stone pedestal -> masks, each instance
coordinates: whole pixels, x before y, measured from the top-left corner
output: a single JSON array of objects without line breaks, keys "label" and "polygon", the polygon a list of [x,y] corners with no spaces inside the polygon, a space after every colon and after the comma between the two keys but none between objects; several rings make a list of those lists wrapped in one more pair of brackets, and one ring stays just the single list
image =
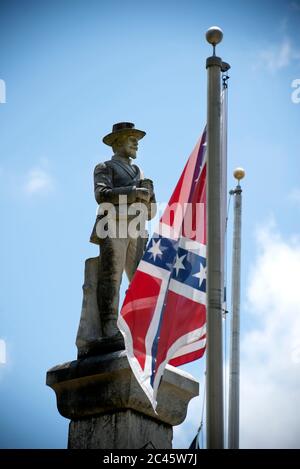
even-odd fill
[{"label": "stone pedestal", "polygon": [[199,393],[199,384],[191,375],[171,366],[167,366],[158,393],[157,415],[153,410],[150,403],[133,375],[124,350],[111,353],[80,359],[57,366],[49,370],[47,374],[47,383],[56,393],[58,409],[62,416],[70,419],[68,448],[118,449],[131,449],[150,448],[165,449],[172,448],[172,427],[183,422],[185,418],[189,401]]}]

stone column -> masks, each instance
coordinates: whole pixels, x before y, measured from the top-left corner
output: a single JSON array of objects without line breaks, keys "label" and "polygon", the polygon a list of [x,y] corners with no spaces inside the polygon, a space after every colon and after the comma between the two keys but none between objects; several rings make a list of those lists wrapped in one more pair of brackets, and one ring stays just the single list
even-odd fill
[{"label": "stone column", "polygon": [[178,425],[184,421],[189,401],[199,393],[199,384],[191,375],[171,366],[167,366],[158,393],[157,415],[153,410],[150,403],[138,383],[130,368],[125,351],[122,350],[80,359],[57,366],[49,370],[47,374],[47,383],[56,393],[58,410],[62,416],[70,419],[68,446],[71,449],[79,448],[92,449],[135,449],[148,448],[167,449],[172,448],[173,425]]}]

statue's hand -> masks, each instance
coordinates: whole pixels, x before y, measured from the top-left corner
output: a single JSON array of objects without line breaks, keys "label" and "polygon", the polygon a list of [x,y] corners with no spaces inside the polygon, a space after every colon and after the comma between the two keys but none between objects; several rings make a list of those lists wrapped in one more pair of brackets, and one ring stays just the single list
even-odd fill
[{"label": "statue's hand", "polygon": [[139,187],[145,188],[149,190],[150,194],[153,194],[154,189],[153,186],[153,182],[152,180],[148,178],[143,178],[145,179],[141,179],[139,183]]},{"label": "statue's hand", "polygon": [[146,188],[136,188],[136,193],[137,199],[140,199],[141,201],[148,202],[150,201],[150,196],[151,198],[150,191]]}]

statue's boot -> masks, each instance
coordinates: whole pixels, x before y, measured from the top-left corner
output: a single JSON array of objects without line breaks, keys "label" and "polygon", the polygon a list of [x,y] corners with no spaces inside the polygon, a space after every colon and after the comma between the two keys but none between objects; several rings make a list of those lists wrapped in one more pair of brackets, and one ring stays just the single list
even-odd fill
[{"label": "statue's boot", "polygon": [[93,356],[125,349],[124,338],[119,330],[115,319],[110,319],[102,322],[102,331],[103,335],[98,339],[94,340],[90,342],[87,349],[80,351],[79,349],[78,358],[84,358],[89,356]]},{"label": "statue's boot", "polygon": [[104,319],[102,325],[102,327],[103,337],[109,339],[119,338],[123,338],[123,337],[120,331],[117,326],[117,321],[114,317],[113,319]]}]

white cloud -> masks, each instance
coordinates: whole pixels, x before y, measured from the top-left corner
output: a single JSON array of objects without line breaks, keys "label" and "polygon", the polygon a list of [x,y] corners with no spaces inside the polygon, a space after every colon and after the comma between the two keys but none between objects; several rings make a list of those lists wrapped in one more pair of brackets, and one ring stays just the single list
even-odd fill
[{"label": "white cloud", "polygon": [[292,45],[290,39],[286,37],[279,44],[275,45],[271,45],[265,49],[261,50],[259,54],[259,60],[255,67],[262,67],[268,69],[272,74],[283,68],[287,67],[294,61],[300,59],[300,51],[295,49]]},{"label": "white cloud", "polygon": [[24,186],[24,190],[26,194],[30,195],[43,194],[50,192],[53,188],[54,184],[52,178],[49,173],[45,170],[41,168],[33,168],[28,172]]},{"label": "white cloud", "polygon": [[300,297],[299,293],[300,261],[300,240],[297,236],[286,240],[281,237],[273,223],[258,232],[258,254],[253,266],[247,293],[248,304],[245,313],[254,321],[252,330],[243,335],[241,343],[241,448],[300,448]]}]

